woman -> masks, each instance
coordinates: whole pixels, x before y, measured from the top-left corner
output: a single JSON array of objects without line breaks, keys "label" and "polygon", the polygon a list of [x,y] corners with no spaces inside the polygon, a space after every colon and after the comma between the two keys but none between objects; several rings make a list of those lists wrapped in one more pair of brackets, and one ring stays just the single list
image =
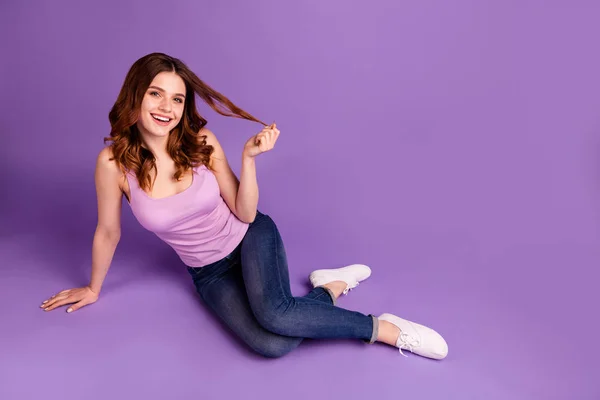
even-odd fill
[{"label": "woman", "polygon": [[[357,264],[338,269],[316,270],[309,275],[314,289],[304,297],[292,297],[285,251],[278,229],[272,219],[257,210],[258,192],[255,157],[273,148],[280,134],[275,122],[268,126],[236,106],[201,80],[179,60],[161,53],[152,53],[136,61],[129,71],[119,95],[109,114],[111,134],[104,140],[113,142],[98,154],[95,174],[98,202],[98,222],[93,241],[92,274],[89,286],[62,291],[43,302],[41,306],[47,312],[69,303],[68,313],[97,301],[120,236],[120,215],[121,199],[124,194],[138,222],[170,245],[186,265],[201,298],[251,349],[267,357],[280,357],[297,347],[304,338],[322,339],[355,338],[370,343],[377,341],[427,357],[442,360],[447,354],[447,345],[443,338],[433,330],[390,314],[377,317],[335,307],[336,298],[355,287],[372,273],[367,266]],[[247,141],[243,149],[240,179],[235,176],[215,135],[205,127],[207,121],[198,114],[195,103],[195,93],[220,114],[262,123],[263,129]]]}]

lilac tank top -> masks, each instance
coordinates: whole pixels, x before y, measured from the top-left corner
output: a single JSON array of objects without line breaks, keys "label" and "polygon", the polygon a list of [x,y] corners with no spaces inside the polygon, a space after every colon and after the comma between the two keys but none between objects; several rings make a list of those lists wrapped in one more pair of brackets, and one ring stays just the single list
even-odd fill
[{"label": "lilac tank top", "polygon": [[185,265],[192,267],[201,267],[222,259],[234,250],[242,240],[248,228],[248,224],[241,221],[233,214],[221,196],[217,180],[213,173],[204,164],[193,169],[193,177],[191,185],[184,191],[174,195],[162,198],[153,198],[141,189],[135,176],[132,172],[126,173],[130,189],[130,199],[129,204],[135,217],[144,228],[152,232],[174,249]]}]

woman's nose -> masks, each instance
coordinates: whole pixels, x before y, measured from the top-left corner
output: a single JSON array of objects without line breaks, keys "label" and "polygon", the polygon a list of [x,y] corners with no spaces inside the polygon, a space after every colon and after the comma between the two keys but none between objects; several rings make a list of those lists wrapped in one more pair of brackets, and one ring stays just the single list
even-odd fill
[{"label": "woman's nose", "polygon": [[159,109],[164,111],[166,112],[170,112],[171,110],[171,104],[169,100],[164,98],[163,98],[160,103],[159,105]]}]

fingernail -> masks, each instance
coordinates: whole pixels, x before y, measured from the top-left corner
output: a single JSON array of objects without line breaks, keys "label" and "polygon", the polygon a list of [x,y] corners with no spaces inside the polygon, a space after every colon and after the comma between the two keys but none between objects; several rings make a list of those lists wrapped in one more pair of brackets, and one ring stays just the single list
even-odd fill
[{"label": "fingernail", "polygon": [[44,311],[48,311],[49,307],[47,308],[45,308]]},{"label": "fingernail", "polygon": [[44,300],[42,304],[44,304],[48,302],[48,300],[45,301]]},{"label": "fingernail", "polygon": [[67,309],[67,313],[69,313],[73,311],[72,308],[68,308],[70,309]]}]

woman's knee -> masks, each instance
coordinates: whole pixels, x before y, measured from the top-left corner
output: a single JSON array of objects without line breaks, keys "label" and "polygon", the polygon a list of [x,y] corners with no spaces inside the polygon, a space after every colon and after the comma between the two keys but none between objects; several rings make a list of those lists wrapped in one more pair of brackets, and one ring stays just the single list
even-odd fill
[{"label": "woman's knee", "polygon": [[269,236],[278,233],[278,228],[274,221],[269,215],[263,214],[257,214],[255,219],[249,226],[246,236],[254,237],[252,236],[264,237],[265,234]]},{"label": "woman's knee", "polygon": [[290,352],[298,346],[301,340],[302,339],[296,338],[279,336],[271,335],[267,335],[251,345],[252,349],[259,354],[267,358],[279,358],[284,356]]},{"label": "woman's knee", "polygon": [[257,212],[254,221],[250,224],[251,226],[259,224],[264,223],[274,224],[274,222],[269,215],[261,213],[261,212],[257,210]]}]

